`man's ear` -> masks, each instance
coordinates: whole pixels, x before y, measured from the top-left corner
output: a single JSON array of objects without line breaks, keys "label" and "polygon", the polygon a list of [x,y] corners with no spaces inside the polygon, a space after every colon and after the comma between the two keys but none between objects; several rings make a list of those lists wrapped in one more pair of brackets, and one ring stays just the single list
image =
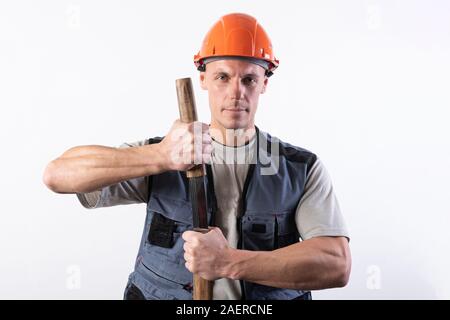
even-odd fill
[{"label": "man's ear", "polygon": [[263,86],[261,91],[261,95],[262,94],[266,92],[266,90],[268,83],[268,79],[269,81],[268,77],[265,77]]},{"label": "man's ear", "polygon": [[205,75],[205,72],[200,72],[200,85],[203,90],[207,90]]}]

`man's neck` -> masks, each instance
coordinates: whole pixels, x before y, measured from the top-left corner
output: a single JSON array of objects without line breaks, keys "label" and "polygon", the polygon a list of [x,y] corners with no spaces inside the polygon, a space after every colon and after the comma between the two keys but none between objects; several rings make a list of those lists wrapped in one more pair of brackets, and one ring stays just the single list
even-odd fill
[{"label": "man's neck", "polygon": [[212,138],[216,141],[222,144],[227,146],[231,146],[235,147],[244,145],[253,138],[256,132],[256,129],[254,125],[246,129],[242,128],[236,129],[227,129],[222,127],[218,127],[211,124],[210,127],[210,133]]}]

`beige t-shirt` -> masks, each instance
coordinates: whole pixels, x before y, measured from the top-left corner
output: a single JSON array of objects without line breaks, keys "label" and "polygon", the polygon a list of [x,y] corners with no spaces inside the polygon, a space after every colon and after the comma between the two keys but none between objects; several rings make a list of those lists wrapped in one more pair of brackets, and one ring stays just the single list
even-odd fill
[{"label": "beige t-shirt", "polygon": [[[212,144],[213,148],[212,157],[212,169],[214,184],[214,190],[217,201],[216,223],[222,231],[230,246],[237,249],[239,237],[237,221],[238,214],[242,213],[242,194],[246,176],[248,172],[249,164],[253,162],[255,154],[256,141],[255,137],[245,145],[238,147],[231,147],[225,146],[213,140]],[[214,281],[213,294],[213,299],[232,300],[240,299],[241,295],[241,290],[239,281],[225,278]]]},{"label": "beige t-shirt", "polygon": [[[241,211],[242,205],[242,194],[245,180],[250,163],[254,163],[256,144],[256,136],[245,145],[238,147],[225,146],[215,141],[212,142],[213,149],[212,156],[212,168],[215,192],[217,201],[216,224],[222,231],[231,247],[236,248],[238,241],[237,216]],[[318,236],[343,236],[350,238],[333,189],[330,177],[318,158],[309,172],[303,196],[297,207],[295,221],[302,240],[306,240]],[[77,195],[82,205],[87,208],[96,208],[135,203],[148,203],[148,176],[129,180],[89,193]],[[241,293],[239,281],[223,278],[214,282],[213,299],[240,299]],[[140,146],[148,143],[148,140],[131,143],[124,143],[120,148]]]}]

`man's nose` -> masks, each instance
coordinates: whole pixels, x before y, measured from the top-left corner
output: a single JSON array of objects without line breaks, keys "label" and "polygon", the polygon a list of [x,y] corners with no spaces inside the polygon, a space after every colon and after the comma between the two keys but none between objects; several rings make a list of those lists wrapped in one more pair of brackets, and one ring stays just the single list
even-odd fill
[{"label": "man's nose", "polygon": [[232,79],[234,80],[230,81],[229,91],[229,95],[232,99],[239,100],[241,99],[243,91],[243,88],[240,79]]}]

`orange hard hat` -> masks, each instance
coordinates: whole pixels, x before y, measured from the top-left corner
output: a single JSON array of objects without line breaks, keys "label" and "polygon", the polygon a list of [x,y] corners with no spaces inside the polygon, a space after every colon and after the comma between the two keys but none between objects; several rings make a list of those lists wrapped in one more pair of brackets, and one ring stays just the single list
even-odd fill
[{"label": "orange hard hat", "polygon": [[213,26],[206,35],[203,41],[201,49],[194,57],[194,63],[199,71],[204,71],[206,63],[213,58],[216,60],[221,57],[232,57],[248,59],[252,60],[258,64],[263,65],[257,62],[263,62],[266,67],[266,75],[269,77],[278,66],[279,62],[274,56],[272,46],[270,39],[265,31],[255,18],[249,15],[240,13],[233,13],[221,17]]}]

